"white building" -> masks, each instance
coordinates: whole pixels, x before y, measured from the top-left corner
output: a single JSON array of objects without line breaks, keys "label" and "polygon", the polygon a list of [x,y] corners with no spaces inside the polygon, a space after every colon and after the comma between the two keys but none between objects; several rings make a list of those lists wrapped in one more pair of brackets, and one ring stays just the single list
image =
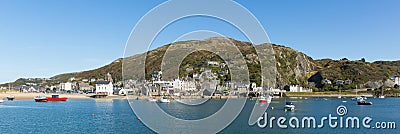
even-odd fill
[{"label": "white building", "polygon": [[90,81],[87,79],[81,79],[83,80],[81,81],[86,83]]},{"label": "white building", "polygon": [[400,77],[398,76],[393,76],[393,80],[395,84],[396,86],[396,84],[399,85],[400,85]]},{"label": "white building", "polygon": [[97,81],[96,84],[96,94],[111,95],[113,94],[113,86],[112,82],[106,81]]},{"label": "white building", "polygon": [[296,85],[290,85],[290,92],[312,92],[312,89],[303,88],[303,87]]},{"label": "white building", "polygon": [[170,82],[171,86],[173,86],[173,89],[176,90],[182,90],[183,84],[184,82],[178,79],[173,80],[175,81]]},{"label": "white building", "polygon": [[196,83],[193,81],[183,81],[182,85],[182,89],[188,91],[195,91],[196,89]]},{"label": "white building", "polygon": [[324,84],[332,84],[332,82],[330,80],[326,79],[324,80]]},{"label": "white building", "polygon": [[206,64],[209,65],[219,66],[219,62],[213,61],[206,61]]},{"label": "white building", "polygon": [[67,82],[65,83],[60,83],[60,89],[64,91],[71,91],[73,87],[72,88],[72,83],[71,82]]}]

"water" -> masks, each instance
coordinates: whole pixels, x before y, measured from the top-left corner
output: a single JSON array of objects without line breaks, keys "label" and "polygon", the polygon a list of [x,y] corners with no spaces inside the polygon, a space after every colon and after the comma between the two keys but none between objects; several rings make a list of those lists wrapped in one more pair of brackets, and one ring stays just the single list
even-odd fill
[{"label": "water", "polygon": [[80,133],[153,133],[137,120],[129,106],[128,102],[125,100],[72,100],[72,99],[65,102],[54,102],[38,103],[31,100],[26,100],[6,101],[2,104],[0,104],[0,133]]},{"label": "water", "polygon": [[[0,105],[0,133],[36,133],[40,132],[45,133],[142,133],[154,133],[139,121],[130,108],[128,101],[124,100],[69,100],[66,102],[57,102],[37,103],[32,100],[19,100],[11,102],[7,101]],[[368,99],[373,102],[373,106],[360,106],[348,98],[339,99],[335,98],[292,98],[288,99],[274,99],[267,111],[269,117],[287,117],[285,118],[295,117],[299,118],[312,116],[316,118],[318,126],[321,118],[328,115],[337,116],[336,108],[340,105],[346,106],[348,111],[346,116],[357,116],[362,120],[366,115],[374,119],[370,124],[374,126],[377,121],[396,121],[396,129],[370,129],[362,128],[362,124],[360,124],[361,129],[353,128],[330,128],[327,122],[323,128],[299,128],[295,129],[291,128],[283,129],[277,127],[276,120],[273,128],[260,128],[256,125],[250,127],[247,123],[253,106],[256,101],[248,101],[243,110],[237,119],[220,133],[381,133],[399,133],[398,128],[400,121],[400,114],[398,111],[400,108],[400,98]],[[160,104],[158,105],[172,115],[184,119],[200,119],[210,115],[217,110],[224,104],[225,100],[209,100],[207,105],[203,105],[199,107],[193,107],[188,108],[174,101],[169,104]],[[282,109],[286,100],[293,101],[296,106],[296,110],[292,112],[286,112]],[[189,128],[192,126],[184,126]],[[345,100],[348,102],[341,102]]]}]

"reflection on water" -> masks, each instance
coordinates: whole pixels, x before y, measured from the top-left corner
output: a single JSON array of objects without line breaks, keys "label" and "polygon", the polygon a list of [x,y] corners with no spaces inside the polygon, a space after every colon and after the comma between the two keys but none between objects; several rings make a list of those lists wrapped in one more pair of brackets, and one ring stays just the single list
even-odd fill
[{"label": "reflection on water", "polygon": [[157,103],[160,108],[170,115],[180,119],[191,120],[202,119],[207,117],[215,113],[224,105],[226,101],[225,99],[221,100],[216,99],[206,100],[205,102],[198,105],[189,105],[183,104],[179,102],[165,103]]}]

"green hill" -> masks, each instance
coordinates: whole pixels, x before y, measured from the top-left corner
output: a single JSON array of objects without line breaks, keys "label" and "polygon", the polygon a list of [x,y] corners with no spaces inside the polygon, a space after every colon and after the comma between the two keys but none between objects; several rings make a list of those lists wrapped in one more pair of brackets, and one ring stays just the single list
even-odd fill
[{"label": "green hill", "polygon": [[[295,84],[320,90],[336,89],[334,85],[324,85],[323,80],[328,79],[333,83],[337,80],[350,80],[353,82],[345,87],[347,88],[355,88],[355,86],[366,86],[366,82],[384,81],[388,79],[392,76],[400,76],[400,61],[386,61],[366,62],[362,60],[352,61],[346,59],[338,60],[327,59],[315,60],[301,52],[295,50],[284,46],[272,44],[261,44],[254,47],[261,47],[264,45],[272,45],[275,54],[277,75],[276,76],[276,82],[275,86],[283,88],[285,85]],[[104,78],[107,73],[111,73],[115,81],[121,81],[123,77],[122,74],[122,62],[127,66],[131,66],[135,64],[142,64],[137,62],[140,57],[146,55],[146,73],[145,78],[150,80],[151,72],[160,70],[164,54],[171,45],[169,44],[142,54],[135,55],[124,59],[118,59],[111,63],[103,67],[96,69],[87,71],[57,75],[51,78],[51,82],[63,82],[67,81],[72,77],[78,80],[95,78],[98,79]],[[207,68],[216,73],[224,70],[227,68],[211,67],[205,65],[205,61],[216,61],[222,63],[227,62],[222,60],[217,54],[206,51],[195,51],[185,57],[180,65],[179,72],[179,76],[191,76],[195,73],[200,73],[202,68]],[[230,39],[239,49],[243,56],[249,69],[250,81],[255,82],[259,85],[261,83],[260,62],[258,57],[252,44],[248,42],[236,41],[238,40]],[[222,82],[229,81],[231,76],[229,74],[219,78]],[[212,43],[218,43],[216,39],[212,38],[199,42]],[[130,68],[126,70],[139,74],[141,72],[136,68]],[[186,44],[197,43],[200,41],[185,41],[176,43]],[[16,84],[24,84],[23,79],[19,79]],[[124,76],[127,78],[138,78],[135,76]],[[168,72],[173,70],[165,69]]]}]

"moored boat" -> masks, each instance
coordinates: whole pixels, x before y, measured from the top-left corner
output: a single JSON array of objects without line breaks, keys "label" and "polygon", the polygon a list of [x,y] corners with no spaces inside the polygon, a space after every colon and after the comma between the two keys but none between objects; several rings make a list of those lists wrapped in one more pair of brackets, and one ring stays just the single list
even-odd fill
[{"label": "moored boat", "polygon": [[285,110],[290,110],[291,111],[295,110],[295,104],[294,106],[293,102],[286,102],[285,107],[284,106]]},{"label": "moored boat", "polygon": [[357,98],[357,104],[360,105],[372,105],[372,102],[369,102],[365,100],[368,99],[364,96],[361,96]]},{"label": "moored boat", "polygon": [[0,100],[0,103],[3,103],[4,101],[5,100]]},{"label": "moored boat", "polygon": [[14,96],[7,96],[7,98],[9,101],[13,101],[15,98]]},{"label": "moored boat", "polygon": [[259,98],[259,102],[262,103],[266,103],[267,101],[267,100],[264,96],[260,96]]},{"label": "moored boat", "polygon": [[152,102],[156,102],[157,100],[154,98],[149,98],[148,101]]},{"label": "moored boat", "polygon": [[47,100],[50,101],[65,101],[69,98],[63,97],[59,97],[59,95],[57,94],[53,94],[52,97],[47,97]]},{"label": "moored boat", "polygon": [[34,98],[35,102],[47,102],[48,101],[47,97],[43,96],[35,96]]},{"label": "moored boat", "polygon": [[272,99],[272,97],[270,96],[268,97],[260,96],[259,101],[261,103],[271,103]]},{"label": "moored boat", "polygon": [[164,96],[157,102],[162,103],[170,103],[170,100],[165,96]]}]

